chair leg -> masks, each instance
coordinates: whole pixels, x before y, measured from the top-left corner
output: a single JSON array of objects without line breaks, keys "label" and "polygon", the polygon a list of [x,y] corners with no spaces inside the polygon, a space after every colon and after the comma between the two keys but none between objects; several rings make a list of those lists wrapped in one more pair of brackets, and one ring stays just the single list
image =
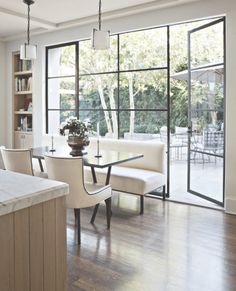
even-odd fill
[{"label": "chair leg", "polygon": [[140,197],[140,214],[142,215],[144,212],[144,197],[142,194]]},{"label": "chair leg", "polygon": [[77,213],[76,209],[74,209],[74,213],[75,223],[77,220]]},{"label": "chair leg", "polygon": [[166,192],[165,194],[166,188],[164,184],[162,192],[163,197],[163,201],[167,200],[166,199]]},{"label": "chair leg", "polygon": [[106,206],[106,211],[107,225],[107,229],[110,229],[111,211],[111,197],[105,200]]},{"label": "chair leg", "polygon": [[96,216],[99,206],[99,204],[96,204],[94,209],[92,217],[90,221],[91,224],[93,224],[95,220]]},{"label": "chair leg", "polygon": [[80,217],[80,209],[74,209],[75,216],[77,219],[77,223],[78,237],[78,243],[80,246],[81,242],[81,232]]}]

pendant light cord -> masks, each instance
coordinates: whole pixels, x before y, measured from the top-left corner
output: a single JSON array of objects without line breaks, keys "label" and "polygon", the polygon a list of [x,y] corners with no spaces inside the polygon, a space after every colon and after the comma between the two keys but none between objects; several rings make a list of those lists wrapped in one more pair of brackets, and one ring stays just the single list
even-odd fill
[{"label": "pendant light cord", "polygon": [[29,46],[30,40],[30,6],[28,3],[28,17],[27,32],[27,40]]},{"label": "pendant light cord", "polygon": [[101,0],[99,0],[99,21],[98,22],[99,26],[99,30],[101,30]]}]

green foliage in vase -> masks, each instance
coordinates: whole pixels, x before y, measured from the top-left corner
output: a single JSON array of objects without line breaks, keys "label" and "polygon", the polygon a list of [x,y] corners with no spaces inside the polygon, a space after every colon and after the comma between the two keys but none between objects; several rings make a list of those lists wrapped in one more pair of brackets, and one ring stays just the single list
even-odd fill
[{"label": "green foliage in vase", "polygon": [[71,136],[77,136],[81,138],[87,138],[89,133],[92,131],[92,127],[90,122],[83,122],[79,120],[75,117],[69,117],[65,123],[66,124],[62,124],[62,128],[60,129],[60,133],[61,135],[65,135],[65,132],[68,131],[70,137]]}]

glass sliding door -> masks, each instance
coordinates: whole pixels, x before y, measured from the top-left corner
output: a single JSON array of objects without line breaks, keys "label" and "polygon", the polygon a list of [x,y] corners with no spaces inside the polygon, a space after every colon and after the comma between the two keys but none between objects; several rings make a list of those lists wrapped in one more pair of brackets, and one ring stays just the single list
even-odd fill
[{"label": "glass sliding door", "polygon": [[216,203],[220,205],[224,205],[224,134],[225,124],[224,119],[225,89],[224,58],[225,45],[224,36],[225,25],[224,18],[212,22],[192,30],[188,33],[189,64],[188,68],[189,72],[188,80],[189,88],[189,108],[188,129],[189,133],[188,144],[188,192],[196,195]]}]

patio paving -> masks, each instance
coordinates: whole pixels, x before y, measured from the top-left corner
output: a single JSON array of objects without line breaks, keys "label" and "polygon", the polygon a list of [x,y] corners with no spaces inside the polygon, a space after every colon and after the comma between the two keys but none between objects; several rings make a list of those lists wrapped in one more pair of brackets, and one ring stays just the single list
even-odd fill
[{"label": "patio paving", "polygon": [[[223,166],[222,159],[216,159],[216,162],[214,157],[211,157],[210,161],[203,163],[201,159],[191,162],[191,189],[201,193],[212,198],[216,200],[222,200],[223,176]],[[209,207],[222,209],[223,208],[214,203],[208,201],[197,196],[187,192],[187,160],[185,155],[183,160],[171,160],[170,171],[170,200],[186,203]]]}]

